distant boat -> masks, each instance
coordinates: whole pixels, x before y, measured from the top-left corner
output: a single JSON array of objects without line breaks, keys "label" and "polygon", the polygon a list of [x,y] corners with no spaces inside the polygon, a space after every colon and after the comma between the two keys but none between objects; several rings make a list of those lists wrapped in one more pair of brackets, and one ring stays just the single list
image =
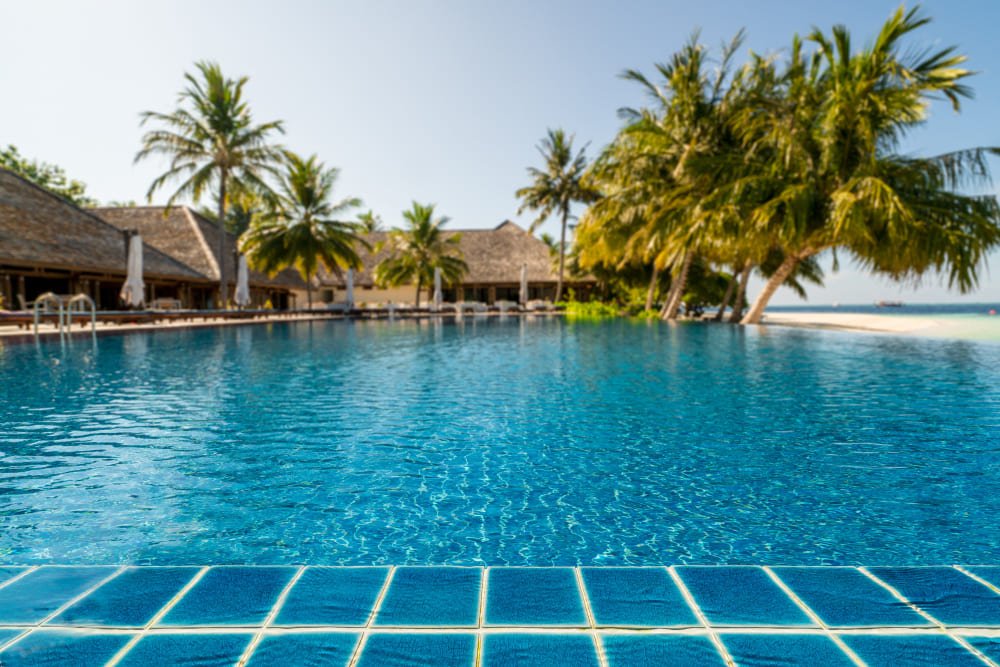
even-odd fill
[{"label": "distant boat", "polygon": [[876,308],[893,307],[902,307],[904,304],[900,301],[894,301],[880,300],[875,303]]}]

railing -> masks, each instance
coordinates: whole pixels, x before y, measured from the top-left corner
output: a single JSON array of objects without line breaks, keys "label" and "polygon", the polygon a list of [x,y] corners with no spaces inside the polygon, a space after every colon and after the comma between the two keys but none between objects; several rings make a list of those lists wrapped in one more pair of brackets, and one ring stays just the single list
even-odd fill
[{"label": "railing", "polygon": [[35,299],[33,306],[34,334],[37,339],[39,335],[39,326],[43,307],[45,313],[57,312],[57,329],[61,339],[71,332],[73,311],[77,311],[84,315],[89,309],[92,335],[96,335],[96,306],[93,300],[87,295],[82,293],[75,295],[58,295],[49,291]]}]

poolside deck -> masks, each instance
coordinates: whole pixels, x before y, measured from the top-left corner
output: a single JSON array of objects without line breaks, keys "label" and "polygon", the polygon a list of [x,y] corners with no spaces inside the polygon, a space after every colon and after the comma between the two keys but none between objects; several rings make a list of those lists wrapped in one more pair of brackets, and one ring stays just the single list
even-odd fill
[{"label": "poolside deck", "polygon": [[801,664],[806,665],[996,665],[1000,658],[1000,567],[723,567],[585,568],[339,567],[247,566],[186,567],[0,566],[0,665],[89,663],[96,665],[203,664],[293,665],[297,664],[481,666],[534,665],[580,666]]},{"label": "poolside deck", "polygon": [[[454,311],[431,312],[427,309],[406,309],[367,308],[348,311],[325,310],[271,311],[229,311],[222,313],[210,311],[138,311],[130,313],[97,313],[96,335],[102,335],[184,328],[210,327],[296,321],[337,320],[420,319],[442,319],[521,316],[538,317],[562,315],[558,310],[502,313],[495,309],[483,312],[458,314]],[[33,314],[21,312],[2,312],[0,316],[0,341],[21,341],[34,340],[33,325]],[[91,335],[90,314],[72,313],[71,334],[77,337]],[[44,338],[59,337],[56,314],[46,314],[40,322],[38,335]]]}]

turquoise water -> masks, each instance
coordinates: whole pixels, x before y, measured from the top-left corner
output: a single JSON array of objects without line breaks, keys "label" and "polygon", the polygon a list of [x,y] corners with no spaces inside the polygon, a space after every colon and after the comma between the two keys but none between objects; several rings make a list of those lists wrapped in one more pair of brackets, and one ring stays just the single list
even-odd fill
[{"label": "turquoise water", "polygon": [[49,343],[0,347],[0,561],[65,563],[564,564],[756,563],[813,564],[996,562],[1000,542],[1000,345],[807,330],[747,329],[716,325],[469,318],[459,323],[315,322],[169,331]]}]

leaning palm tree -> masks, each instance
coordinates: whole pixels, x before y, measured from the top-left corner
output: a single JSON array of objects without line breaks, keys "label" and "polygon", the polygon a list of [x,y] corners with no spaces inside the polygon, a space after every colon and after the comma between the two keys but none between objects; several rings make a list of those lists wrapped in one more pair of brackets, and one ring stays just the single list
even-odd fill
[{"label": "leaning palm tree", "polygon": [[433,284],[435,269],[440,269],[443,280],[449,283],[458,283],[468,270],[459,248],[460,234],[447,234],[443,229],[449,219],[445,217],[434,217],[434,204],[422,205],[414,201],[411,209],[402,213],[408,225],[406,229],[392,229],[383,247],[387,248],[389,255],[375,268],[375,279],[378,284],[395,286],[416,283],[416,306],[420,306],[421,289],[426,285],[429,291],[433,289]]},{"label": "leaning palm tree", "polygon": [[594,194],[581,182],[587,163],[585,155],[586,145],[574,155],[572,135],[567,135],[562,129],[550,130],[537,148],[545,163],[544,169],[528,168],[533,184],[516,190],[516,196],[522,200],[518,213],[528,210],[536,211],[539,215],[529,228],[533,232],[550,216],[557,214],[561,217],[561,231],[559,247],[559,263],[558,278],[555,301],[561,300],[563,290],[566,240],[566,234],[571,207],[574,202],[588,202],[594,200]]},{"label": "leaning palm tree", "polygon": [[358,198],[347,198],[337,202],[330,201],[339,170],[327,167],[313,155],[306,159],[288,152],[286,159],[286,170],[281,176],[272,213],[259,221],[242,237],[240,246],[254,268],[272,275],[289,266],[296,268],[307,285],[307,303],[312,308],[312,284],[321,264],[329,271],[339,273],[341,268],[357,268],[362,265],[356,247],[366,243],[359,235],[361,228],[358,223],[341,221],[337,218],[362,204]]},{"label": "leaning palm tree", "polygon": [[269,192],[265,177],[276,173],[283,151],[271,142],[272,135],[283,132],[281,120],[255,125],[248,105],[243,98],[243,89],[249,78],[230,79],[224,76],[218,64],[204,61],[195,64],[198,75],[185,73],[187,85],[179,95],[177,109],[168,113],[146,111],[141,114],[141,124],[154,123],[160,127],[146,132],[142,139],[142,147],[134,158],[136,162],[154,155],[166,156],[170,159],[169,168],[152,182],[146,196],[150,200],[156,191],[171,181],[181,181],[166,203],[168,208],[181,199],[189,197],[196,203],[208,192],[215,194],[219,228],[218,255],[221,305],[226,299],[225,236],[223,232],[231,188],[237,186],[250,190]]},{"label": "leaning palm tree", "polygon": [[785,69],[776,75],[777,91],[762,113],[747,117],[741,129],[750,172],[729,189],[735,198],[750,191],[759,199],[747,214],[747,235],[779,250],[784,257],[743,319],[744,324],[759,322],[770,297],[804,262],[826,251],[844,251],[863,267],[898,280],[916,281],[929,271],[945,273],[948,283],[964,292],[974,287],[987,253],[1000,243],[1000,209],[994,196],[969,195],[959,191],[989,183],[986,156],[997,149],[974,149],[926,158],[897,153],[902,137],[926,120],[931,99],[946,98],[957,111],[970,92],[963,80],[972,73],[962,67],[965,58],[950,48],[928,52],[903,45],[903,40],[929,21],[914,11],[900,9],[884,25],[871,46],[855,51],[846,27],[836,25],[829,35],[817,30],[808,37],[816,52],[806,55],[802,41],[795,40]]}]

